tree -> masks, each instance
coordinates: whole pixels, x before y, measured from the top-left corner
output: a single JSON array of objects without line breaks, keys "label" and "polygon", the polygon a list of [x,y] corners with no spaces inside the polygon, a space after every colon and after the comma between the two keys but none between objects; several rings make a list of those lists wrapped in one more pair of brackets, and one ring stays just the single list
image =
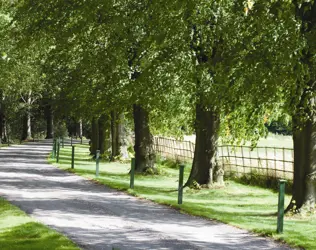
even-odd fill
[{"label": "tree", "polygon": [[[185,3],[180,2],[168,5],[167,9],[176,10],[176,19],[172,19],[174,12],[166,11],[165,20],[171,19],[172,26],[178,29],[172,29],[166,24],[167,35],[173,37],[173,32],[182,42],[177,43],[180,51],[179,55],[190,55],[182,57],[184,68],[190,72],[186,74],[180,71],[181,80],[186,84],[182,87],[194,96],[190,99],[196,108],[196,119],[195,123],[196,135],[196,151],[190,176],[186,185],[190,185],[194,180],[200,184],[208,184],[212,179],[213,170],[216,165],[215,160],[217,141],[220,133],[230,140],[239,142],[243,139],[250,139],[254,142],[265,133],[264,118],[268,113],[273,113],[283,100],[284,96],[280,88],[274,87],[281,82],[285,87],[289,82],[293,84],[291,71],[296,58],[293,53],[299,51],[298,38],[295,33],[297,29],[297,23],[292,15],[293,9],[290,2],[261,2],[255,3],[251,1],[189,1]],[[288,74],[290,79],[283,80]],[[169,39],[177,42],[175,38]]]},{"label": "tree", "polygon": [[300,33],[305,42],[302,52],[295,71],[299,74],[297,78],[296,87],[291,93],[290,113],[292,114],[293,128],[294,154],[294,174],[293,193],[292,200],[287,209],[288,210],[293,209],[297,211],[301,211],[301,209],[315,209],[316,197],[316,105],[316,54],[316,1],[293,1],[296,10],[295,15],[301,24]]},{"label": "tree", "polygon": [[[24,127],[25,129],[24,134],[22,139],[31,138],[31,119],[32,107],[38,99],[41,91],[40,75],[38,67],[34,63],[35,58],[36,60],[37,53],[26,53],[30,51],[22,51],[15,50],[15,39],[11,39],[11,33],[15,33],[18,29],[17,27],[9,25],[11,20],[10,16],[10,12],[4,12],[0,14],[1,18],[1,25],[0,30],[2,39],[1,43],[2,59],[1,61],[3,72],[1,79],[2,85],[2,96],[1,100],[2,104],[2,120],[6,117],[7,128],[10,128],[10,122],[14,122],[17,118],[13,114],[19,112],[25,117],[24,121],[25,121]],[[9,111],[9,105],[14,109]],[[9,104],[8,101],[14,102]]]},{"label": "tree", "polygon": [[[44,38],[46,51],[37,56],[37,65],[31,69],[44,73],[46,81],[57,87],[54,91],[55,107],[55,117],[72,116],[84,117],[92,123],[92,154],[102,146],[108,130],[104,126],[109,126],[108,117],[112,114],[113,157],[118,154],[117,146],[118,142],[116,118],[120,112],[128,110],[134,115],[136,170],[142,172],[154,169],[154,155],[151,129],[157,131],[168,123],[174,127],[181,126],[181,122],[177,123],[175,117],[181,117],[181,121],[186,120],[180,112],[186,112],[188,118],[194,120],[194,127],[196,134],[196,148],[191,173],[186,185],[192,184],[194,180],[200,184],[212,183],[218,139],[221,133],[230,140],[239,142],[243,139],[250,139],[254,142],[265,133],[264,118],[275,114],[277,109],[302,110],[302,106],[293,93],[306,93],[313,93],[315,83],[305,85],[306,79],[299,80],[299,90],[295,87],[297,82],[293,68],[301,74],[304,64],[310,65],[308,72],[315,72],[311,62],[314,48],[311,43],[314,32],[313,19],[310,11],[293,15],[294,11],[292,3],[288,1],[205,1],[174,1],[166,3],[142,0],[114,1],[94,1],[84,4],[80,1],[65,2],[48,0],[44,3],[26,0],[16,4],[14,23],[22,34],[20,40],[24,40],[28,34],[32,34],[25,47],[26,51]],[[301,31],[308,35],[304,38],[305,44],[298,40],[298,21],[301,17],[305,22]],[[301,64],[297,65],[296,61],[306,43],[311,49],[304,57]],[[311,101],[311,96],[302,98]],[[312,3],[304,3],[304,8]],[[311,109],[305,113],[311,115]],[[41,65],[40,70],[35,67]],[[293,100],[290,104],[287,99]]]}]

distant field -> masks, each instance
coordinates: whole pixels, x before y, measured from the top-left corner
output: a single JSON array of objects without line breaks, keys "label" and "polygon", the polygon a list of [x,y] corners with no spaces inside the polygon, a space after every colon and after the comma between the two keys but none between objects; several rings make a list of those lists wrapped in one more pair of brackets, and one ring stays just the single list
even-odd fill
[{"label": "distant field", "polygon": [[269,134],[269,135],[267,138],[263,138],[259,140],[258,145],[259,146],[280,147],[289,148],[293,148],[293,143],[292,136],[288,136]]},{"label": "distant field", "polygon": [[[268,147],[293,148],[293,143],[292,136],[277,135],[273,134],[268,134],[270,135],[266,138],[261,138],[259,141],[257,146]],[[184,136],[184,141],[190,141],[194,143],[195,143],[195,135],[191,135],[189,136]]]}]

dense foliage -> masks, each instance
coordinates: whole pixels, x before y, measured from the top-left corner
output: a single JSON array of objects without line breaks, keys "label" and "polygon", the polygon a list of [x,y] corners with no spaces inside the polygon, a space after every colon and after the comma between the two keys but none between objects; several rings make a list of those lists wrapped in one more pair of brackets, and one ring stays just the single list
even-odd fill
[{"label": "dense foliage", "polygon": [[[315,0],[211,0],[166,1],[132,0],[106,1],[96,0],[87,2],[79,0],[64,1],[48,0],[40,1],[22,0],[8,2],[2,1],[0,13],[0,39],[1,65],[0,84],[6,120],[10,124],[10,115],[19,112],[28,121],[39,104],[51,122],[53,113],[57,122],[70,119],[92,125],[93,144],[102,142],[108,134],[104,127],[109,127],[110,116],[112,136],[121,120],[134,120],[136,144],[135,149],[137,157],[143,157],[143,161],[153,160],[151,133],[178,136],[195,131],[197,135],[197,148],[192,172],[198,172],[205,165],[201,175],[212,177],[197,179],[199,183],[212,181],[213,162],[217,145],[217,139],[220,134],[223,141],[241,142],[249,139],[254,143],[267,133],[267,127],[274,121],[279,121],[293,117],[295,130],[303,129],[307,122],[314,124],[314,115],[316,49]],[[146,162],[146,168],[153,165]],[[303,176],[310,174],[310,169]]]}]

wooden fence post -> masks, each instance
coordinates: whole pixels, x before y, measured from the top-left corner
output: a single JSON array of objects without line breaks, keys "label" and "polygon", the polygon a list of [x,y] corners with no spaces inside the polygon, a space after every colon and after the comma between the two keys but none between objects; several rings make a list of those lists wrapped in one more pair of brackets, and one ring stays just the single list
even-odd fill
[{"label": "wooden fence post", "polygon": [[60,149],[60,138],[58,138],[57,143],[57,153],[56,162],[59,163]]},{"label": "wooden fence post", "polygon": [[75,150],[75,146],[72,146],[72,153],[71,164],[71,168],[74,169],[74,164]]},{"label": "wooden fence post", "polygon": [[135,167],[135,158],[132,158],[131,160],[131,164],[130,179],[130,188],[133,189],[134,189],[134,183]]},{"label": "wooden fence post", "polygon": [[183,202],[183,185],[184,171],[184,167],[186,167],[182,164],[180,165],[179,174],[179,179],[178,194],[178,203],[180,206]]},{"label": "wooden fence post", "polygon": [[281,234],[282,232],[283,234],[283,230],[284,214],[284,202],[285,190],[285,186],[286,180],[279,180],[279,190],[278,207],[278,212],[277,229],[277,233]]},{"label": "wooden fence post", "polygon": [[99,177],[99,168],[100,154],[100,150],[97,150],[96,153],[96,177]]}]

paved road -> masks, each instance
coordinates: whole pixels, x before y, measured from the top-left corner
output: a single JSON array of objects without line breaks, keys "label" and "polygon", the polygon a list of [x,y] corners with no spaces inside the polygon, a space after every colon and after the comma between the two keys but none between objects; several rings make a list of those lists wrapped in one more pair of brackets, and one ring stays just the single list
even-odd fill
[{"label": "paved road", "polygon": [[181,250],[190,249],[290,249],[271,240],[253,235],[245,231],[227,225],[182,214],[172,209],[132,197],[120,192],[90,182],[80,177],[62,171],[46,163],[47,156],[51,148],[51,141],[46,141],[16,146],[0,150],[0,194],[38,220],[47,225],[66,235],[75,242],[83,249],[111,249],[115,247],[122,249],[177,249]]}]

